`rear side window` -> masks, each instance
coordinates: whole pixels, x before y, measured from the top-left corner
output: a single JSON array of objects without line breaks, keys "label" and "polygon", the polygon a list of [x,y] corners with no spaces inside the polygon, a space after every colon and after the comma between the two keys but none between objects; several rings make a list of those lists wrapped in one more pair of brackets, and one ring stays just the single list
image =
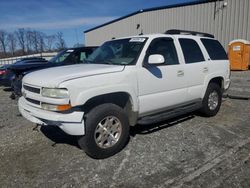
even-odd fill
[{"label": "rear side window", "polygon": [[195,63],[204,61],[204,57],[200,48],[196,41],[191,39],[179,39],[180,44],[182,49],[185,60],[185,61],[187,64],[191,63]]},{"label": "rear side window", "polygon": [[201,39],[201,41],[205,47],[209,55],[211,60],[227,60],[228,58],[226,53],[224,49],[220,43],[216,40],[206,39]]}]

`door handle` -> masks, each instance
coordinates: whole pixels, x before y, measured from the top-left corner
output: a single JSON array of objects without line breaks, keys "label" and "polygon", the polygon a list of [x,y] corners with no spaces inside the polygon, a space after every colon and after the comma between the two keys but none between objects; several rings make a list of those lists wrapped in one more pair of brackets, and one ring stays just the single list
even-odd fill
[{"label": "door handle", "polygon": [[177,73],[178,78],[179,77],[184,76],[184,71],[183,70],[179,70]]},{"label": "door handle", "polygon": [[203,70],[204,73],[208,72],[209,68],[208,70],[208,67],[204,67]]}]

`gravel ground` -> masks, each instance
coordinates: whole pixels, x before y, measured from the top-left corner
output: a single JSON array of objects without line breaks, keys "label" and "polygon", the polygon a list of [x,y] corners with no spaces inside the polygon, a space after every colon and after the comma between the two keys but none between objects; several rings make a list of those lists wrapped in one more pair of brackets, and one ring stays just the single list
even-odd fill
[{"label": "gravel ground", "polygon": [[[1,86],[0,91],[0,183],[0,187],[124,187],[238,187],[250,187],[250,100],[243,100],[228,98],[224,99],[221,109],[217,116],[210,118],[205,118],[195,114],[191,114],[174,119],[174,120],[147,126],[136,126],[131,131],[131,138],[126,148],[113,157],[103,160],[95,160],[90,158],[78,147],[75,137],[68,136],[55,127],[43,127],[33,131],[35,125],[27,121],[19,115],[17,108],[17,102],[7,98],[11,93]],[[250,72],[241,73],[233,72],[232,76],[235,86],[247,84],[250,77]]]}]

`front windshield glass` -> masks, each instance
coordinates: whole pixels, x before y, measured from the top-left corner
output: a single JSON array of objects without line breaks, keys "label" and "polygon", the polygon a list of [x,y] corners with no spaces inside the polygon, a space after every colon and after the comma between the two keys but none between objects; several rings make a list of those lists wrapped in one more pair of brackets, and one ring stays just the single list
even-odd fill
[{"label": "front windshield glass", "polygon": [[74,50],[72,49],[68,49],[70,50],[64,50],[58,53],[56,56],[49,60],[49,62],[54,63],[61,63],[66,61],[70,61],[71,60],[72,62],[73,57],[72,57],[74,53],[73,54]]},{"label": "front windshield glass", "polygon": [[106,42],[91,54],[86,61],[88,62],[86,63],[104,64],[125,65],[130,65],[135,64],[136,61],[146,41],[146,37],[135,37],[133,38],[129,38],[110,41]]}]

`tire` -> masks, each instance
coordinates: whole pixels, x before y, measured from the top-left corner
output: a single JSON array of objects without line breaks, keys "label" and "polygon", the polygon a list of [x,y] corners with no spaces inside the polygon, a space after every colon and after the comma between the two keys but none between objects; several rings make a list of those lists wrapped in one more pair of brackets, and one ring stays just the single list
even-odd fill
[{"label": "tire", "polygon": [[87,113],[85,120],[85,135],[79,138],[78,141],[80,148],[84,150],[86,154],[93,158],[98,159],[102,159],[107,158],[117,153],[125,147],[129,138],[129,127],[128,118],[124,110],[118,106],[111,103],[101,104],[101,105],[97,106]]},{"label": "tire", "polygon": [[202,108],[200,110],[204,116],[209,117],[215,116],[218,112],[220,108],[222,99],[222,91],[219,85],[215,83],[210,83],[207,88],[205,95],[202,102]]}]

